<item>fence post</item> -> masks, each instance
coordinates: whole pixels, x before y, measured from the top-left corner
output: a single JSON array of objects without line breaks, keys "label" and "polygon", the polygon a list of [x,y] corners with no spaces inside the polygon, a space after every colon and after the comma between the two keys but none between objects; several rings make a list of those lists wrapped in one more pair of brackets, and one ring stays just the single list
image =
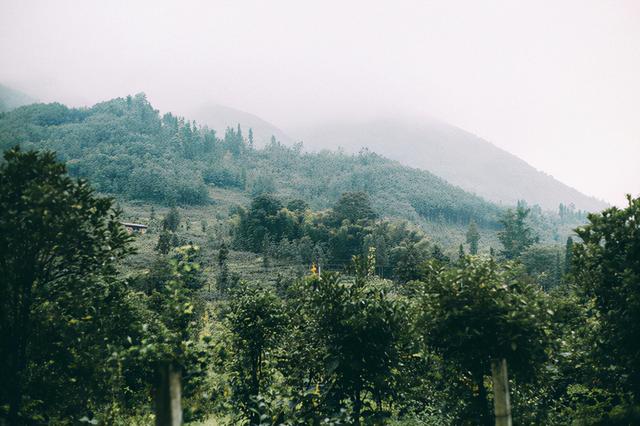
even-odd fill
[{"label": "fence post", "polygon": [[512,424],[509,389],[508,382],[507,363],[504,358],[499,361],[492,361],[492,374],[494,401],[495,426],[511,426]]},{"label": "fence post", "polygon": [[156,389],[155,402],[156,426],[182,426],[181,391],[181,373],[170,363],[161,363],[158,369],[158,381]]}]

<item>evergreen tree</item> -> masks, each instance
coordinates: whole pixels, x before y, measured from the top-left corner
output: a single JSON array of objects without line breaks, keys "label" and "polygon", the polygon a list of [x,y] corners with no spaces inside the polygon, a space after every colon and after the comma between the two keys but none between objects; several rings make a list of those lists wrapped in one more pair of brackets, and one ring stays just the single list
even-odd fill
[{"label": "evergreen tree", "polygon": [[510,260],[518,258],[525,249],[538,242],[538,238],[534,233],[532,229],[526,221],[531,209],[525,208],[520,202],[515,211],[510,209],[505,213],[500,222],[503,226],[503,230],[498,233],[498,238],[503,246],[501,254],[505,259]]},{"label": "evergreen tree", "polygon": [[571,273],[572,269],[573,255],[573,240],[571,236],[570,235],[567,239],[565,249],[565,256],[564,273]]},{"label": "evergreen tree", "polygon": [[253,150],[254,148],[254,137],[252,128],[249,128],[248,137],[248,146],[250,150]]},{"label": "evergreen tree", "polygon": [[218,252],[217,261],[219,269],[218,273],[217,282],[217,286],[219,291],[224,294],[229,289],[230,285],[229,277],[228,260],[229,251],[226,244],[223,241]]},{"label": "evergreen tree", "polygon": [[159,234],[157,243],[154,250],[163,255],[167,255],[173,246],[174,248],[173,241],[173,235],[169,230],[163,229]]},{"label": "evergreen tree", "polygon": [[174,205],[169,211],[163,220],[163,229],[173,232],[176,232],[180,223],[180,215],[178,211]]},{"label": "evergreen tree", "polygon": [[441,263],[445,264],[450,262],[450,258],[447,256],[445,254],[439,245],[435,244],[433,248],[431,255],[431,258]]},{"label": "evergreen tree", "polygon": [[466,241],[469,245],[470,254],[474,255],[478,255],[478,244],[480,239],[480,235],[478,231],[477,226],[474,220],[472,220],[469,225],[466,235]]}]

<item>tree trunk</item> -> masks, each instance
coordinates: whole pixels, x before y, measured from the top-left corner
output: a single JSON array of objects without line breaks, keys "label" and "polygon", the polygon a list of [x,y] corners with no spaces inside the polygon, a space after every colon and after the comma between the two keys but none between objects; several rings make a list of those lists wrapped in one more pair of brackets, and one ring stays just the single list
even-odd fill
[{"label": "tree trunk", "polygon": [[10,424],[18,424],[19,420],[19,413],[21,409],[23,396],[23,378],[27,363],[27,346],[29,338],[33,280],[28,278],[20,288],[22,292],[20,299],[22,303],[15,301],[17,307],[13,324],[13,336],[14,360],[10,376],[12,379],[9,388],[9,411],[8,416]]},{"label": "tree trunk", "polygon": [[156,426],[178,426],[182,425],[181,390],[181,373],[170,363],[164,363],[159,366],[158,373],[158,385],[156,389],[155,407],[156,417]]},{"label": "tree trunk", "polygon": [[492,361],[492,375],[494,399],[495,426],[511,426],[512,424],[509,389],[508,384],[507,364],[506,359],[502,359],[499,361]]},{"label": "tree trunk", "polygon": [[480,375],[476,378],[476,382],[478,387],[478,393],[477,402],[480,418],[479,424],[486,426],[491,426],[491,419],[488,402],[487,393],[486,389],[484,385],[484,375]]},{"label": "tree trunk", "polygon": [[354,417],[353,421],[354,426],[358,426],[362,423],[360,423],[360,419],[362,408],[361,385],[360,387],[359,383],[354,392],[354,407],[353,409],[354,413]]}]

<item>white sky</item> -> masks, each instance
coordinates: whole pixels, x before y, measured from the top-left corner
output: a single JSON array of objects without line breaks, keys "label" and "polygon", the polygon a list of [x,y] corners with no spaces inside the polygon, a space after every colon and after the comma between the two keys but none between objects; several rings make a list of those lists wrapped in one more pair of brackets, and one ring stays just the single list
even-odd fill
[{"label": "white sky", "polygon": [[336,118],[362,118],[391,112],[435,116],[485,138],[579,190],[621,205],[627,192],[640,196],[640,0],[469,1],[327,1],[276,0],[182,1],[0,0],[0,81],[47,101],[57,100],[79,106],[144,90],[159,109],[179,111],[204,102],[215,102],[251,112],[285,129]]}]

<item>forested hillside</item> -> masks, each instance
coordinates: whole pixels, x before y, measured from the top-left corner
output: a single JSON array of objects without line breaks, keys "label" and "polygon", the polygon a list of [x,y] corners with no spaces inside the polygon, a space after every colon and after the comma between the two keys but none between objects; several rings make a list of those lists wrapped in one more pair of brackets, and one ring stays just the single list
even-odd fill
[{"label": "forested hillside", "polygon": [[143,94],[104,102],[87,109],[72,109],[60,104],[38,104],[26,106],[0,116],[0,149],[6,149],[18,144],[28,148],[48,149],[57,152],[60,159],[66,162],[72,175],[87,177],[99,191],[130,199],[145,200],[165,204],[206,204],[210,202],[208,190],[213,187],[234,189],[254,196],[264,193],[276,193],[285,197],[306,199],[315,208],[327,208],[345,191],[367,191],[379,215],[464,225],[473,220],[481,227],[496,228],[500,208],[445,182],[428,172],[409,168],[367,151],[354,155],[336,152],[305,153],[300,145],[284,146],[275,139],[264,148],[256,149],[251,129],[228,128],[223,136],[168,113],[161,116],[148,102]]},{"label": "forested hillside", "polygon": [[531,204],[537,204],[548,210],[555,210],[561,202],[566,205],[574,204],[577,209],[594,211],[607,207],[606,203],[583,194],[533,167],[523,160],[479,137],[452,125],[430,118],[409,118],[388,117],[375,120],[363,121],[330,122],[310,128],[300,129],[297,133],[311,147],[343,147],[348,150],[357,150],[366,147],[383,155],[411,166],[430,171],[451,183],[491,201],[505,205],[513,205],[519,200],[525,200]]}]

